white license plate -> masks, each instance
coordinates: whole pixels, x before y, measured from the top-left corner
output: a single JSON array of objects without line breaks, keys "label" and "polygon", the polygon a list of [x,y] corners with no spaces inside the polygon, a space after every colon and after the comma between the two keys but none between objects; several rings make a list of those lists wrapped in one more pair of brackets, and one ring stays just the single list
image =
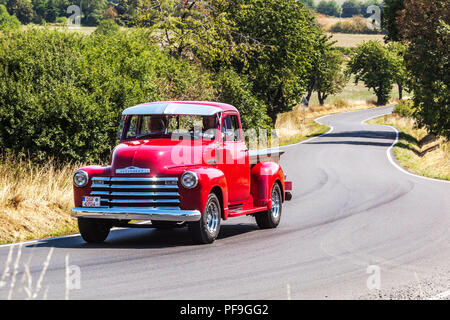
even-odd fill
[{"label": "white license plate", "polygon": [[99,197],[90,196],[86,196],[82,198],[82,206],[85,207],[100,207],[101,203],[101,198]]}]

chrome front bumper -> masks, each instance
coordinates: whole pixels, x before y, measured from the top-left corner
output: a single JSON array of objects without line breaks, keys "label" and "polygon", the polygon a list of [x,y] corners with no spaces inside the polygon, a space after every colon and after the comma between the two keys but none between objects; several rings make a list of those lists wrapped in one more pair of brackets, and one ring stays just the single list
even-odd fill
[{"label": "chrome front bumper", "polygon": [[146,208],[133,208],[127,207],[119,208],[121,207],[111,208],[94,208],[74,207],[72,210],[72,217],[79,218],[111,219],[120,220],[148,220],[171,221],[182,222],[199,221],[201,217],[200,211],[196,210],[173,210],[161,208],[150,209]]}]

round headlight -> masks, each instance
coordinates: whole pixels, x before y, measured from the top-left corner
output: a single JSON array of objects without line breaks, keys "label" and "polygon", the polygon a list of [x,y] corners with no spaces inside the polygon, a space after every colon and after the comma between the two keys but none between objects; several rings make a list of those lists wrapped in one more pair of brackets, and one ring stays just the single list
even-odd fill
[{"label": "round headlight", "polygon": [[183,186],[184,187],[190,189],[196,187],[198,183],[198,178],[196,174],[194,172],[190,171],[186,171],[181,177],[181,183]]},{"label": "round headlight", "polygon": [[84,171],[83,170],[79,170],[75,172],[73,179],[75,186],[80,187],[84,187],[88,184],[89,180],[88,174]]}]

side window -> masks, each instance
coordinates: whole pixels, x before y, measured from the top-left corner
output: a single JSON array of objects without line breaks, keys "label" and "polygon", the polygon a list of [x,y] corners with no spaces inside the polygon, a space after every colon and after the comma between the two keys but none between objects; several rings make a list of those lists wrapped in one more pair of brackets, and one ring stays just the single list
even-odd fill
[{"label": "side window", "polygon": [[241,135],[238,118],[236,115],[232,115],[231,118],[233,126],[233,130],[235,134],[235,140],[233,141],[241,141]]},{"label": "side window", "polygon": [[236,115],[229,115],[224,118],[222,128],[222,132],[227,142],[228,141],[240,141],[241,137],[238,119]]}]

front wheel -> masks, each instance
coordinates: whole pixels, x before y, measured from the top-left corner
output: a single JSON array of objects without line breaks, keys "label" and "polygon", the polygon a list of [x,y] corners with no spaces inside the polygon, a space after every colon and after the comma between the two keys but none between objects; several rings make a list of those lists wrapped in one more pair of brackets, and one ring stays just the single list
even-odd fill
[{"label": "front wheel", "polygon": [[201,216],[201,220],[194,222],[189,222],[188,227],[192,237],[193,241],[198,244],[208,244],[214,242],[218,235],[220,230],[221,216],[221,207],[220,202],[217,196],[212,192],[208,197],[207,203],[204,211]]},{"label": "front wheel", "polygon": [[107,222],[103,221],[99,219],[79,218],[78,221],[79,230],[82,237],[86,242],[91,243],[102,243],[106,239],[109,234],[111,228],[111,224]]},{"label": "front wheel", "polygon": [[261,229],[265,229],[276,228],[280,222],[282,210],[282,195],[280,187],[276,182],[273,186],[271,194],[271,209],[266,212],[262,212],[255,215],[255,217],[257,224]]}]

